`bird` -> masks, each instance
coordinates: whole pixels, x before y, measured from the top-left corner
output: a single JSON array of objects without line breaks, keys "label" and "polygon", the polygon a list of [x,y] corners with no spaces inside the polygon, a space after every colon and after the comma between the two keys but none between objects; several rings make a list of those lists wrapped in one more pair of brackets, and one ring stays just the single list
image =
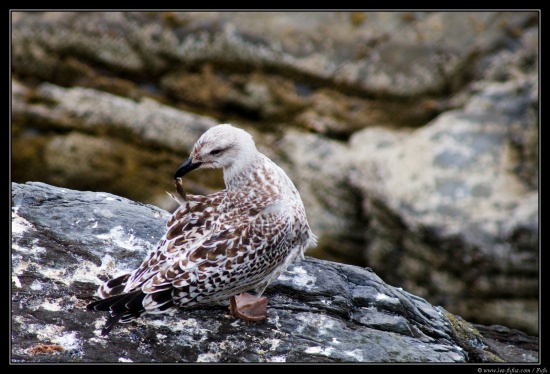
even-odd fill
[{"label": "bird", "polygon": [[[174,178],[177,194],[168,193],[179,205],[166,223],[167,229],[155,248],[147,254],[141,265],[131,272],[109,280],[101,285],[96,292],[100,299],[87,304],[87,310],[110,312],[100,334],[107,335],[118,322],[127,323],[136,320],[145,314],[160,314],[175,309],[221,304],[229,300],[229,314],[245,321],[261,321],[267,318],[267,298],[262,295],[269,284],[279,277],[293,261],[303,259],[307,249],[317,246],[317,237],[311,230],[300,194],[284,170],[258,150],[252,136],[243,129],[227,124],[219,124],[205,131],[194,144],[188,159],[177,168]],[[206,195],[186,194],[181,178],[195,169],[222,168],[225,189]]]}]

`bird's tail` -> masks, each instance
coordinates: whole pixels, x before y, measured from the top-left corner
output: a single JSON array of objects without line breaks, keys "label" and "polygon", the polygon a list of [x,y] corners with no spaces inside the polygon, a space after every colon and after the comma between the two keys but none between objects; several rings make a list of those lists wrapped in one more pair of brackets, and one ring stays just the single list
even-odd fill
[{"label": "bird's tail", "polygon": [[130,293],[121,294],[113,296],[93,302],[87,305],[87,310],[104,311],[108,311],[110,314],[100,335],[107,335],[118,321],[125,323],[135,320],[145,312],[145,309],[142,303],[145,295],[141,290],[137,290]]},{"label": "bird's tail", "polygon": [[108,311],[110,315],[102,331],[102,335],[107,335],[118,321],[129,322],[140,316],[145,310],[142,303],[145,295],[140,289],[129,293],[124,293],[125,287],[131,274],[125,274],[108,281],[103,284],[98,288],[97,293],[101,300],[90,303],[87,307],[88,310],[104,311]]}]

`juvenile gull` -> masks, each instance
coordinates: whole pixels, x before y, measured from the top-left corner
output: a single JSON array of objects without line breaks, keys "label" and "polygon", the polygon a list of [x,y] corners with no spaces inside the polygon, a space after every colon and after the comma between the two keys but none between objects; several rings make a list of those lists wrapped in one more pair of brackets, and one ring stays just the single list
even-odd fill
[{"label": "juvenile gull", "polygon": [[[162,313],[174,308],[214,304],[228,299],[232,316],[251,321],[260,321],[267,317],[267,298],[262,295],[267,286],[281,274],[295,258],[303,258],[305,250],[316,245],[316,236],[311,232],[301,198],[293,183],[281,168],[257,150],[251,135],[226,123],[210,128],[196,142],[188,160],[179,167],[174,177],[178,195],[171,195],[180,205],[167,223],[167,232],[160,240],[156,249],[150,253],[138,268],[131,272],[108,281],[99,287],[97,293],[101,300],[93,302],[86,307],[91,310],[108,311],[110,315],[102,331],[102,335],[108,334],[117,322],[131,322],[146,313]],[[207,196],[186,195],[181,184],[181,177],[198,168],[223,168],[225,189]]]}]

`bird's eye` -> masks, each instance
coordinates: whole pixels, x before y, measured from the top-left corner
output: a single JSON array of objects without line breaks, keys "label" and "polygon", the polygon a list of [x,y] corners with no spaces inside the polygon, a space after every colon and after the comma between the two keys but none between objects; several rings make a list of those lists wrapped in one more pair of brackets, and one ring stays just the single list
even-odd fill
[{"label": "bird's eye", "polygon": [[210,155],[216,155],[218,154],[223,150],[219,149],[215,149],[211,151],[210,150]]}]

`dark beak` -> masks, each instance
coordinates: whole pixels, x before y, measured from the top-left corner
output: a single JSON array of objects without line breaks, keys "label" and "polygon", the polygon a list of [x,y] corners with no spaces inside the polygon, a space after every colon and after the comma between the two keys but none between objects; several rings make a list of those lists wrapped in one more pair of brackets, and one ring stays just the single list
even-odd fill
[{"label": "dark beak", "polygon": [[177,170],[174,176],[174,179],[176,179],[183,176],[189,172],[197,168],[202,164],[200,163],[194,163],[192,162],[192,158],[190,158],[182,164]]}]

